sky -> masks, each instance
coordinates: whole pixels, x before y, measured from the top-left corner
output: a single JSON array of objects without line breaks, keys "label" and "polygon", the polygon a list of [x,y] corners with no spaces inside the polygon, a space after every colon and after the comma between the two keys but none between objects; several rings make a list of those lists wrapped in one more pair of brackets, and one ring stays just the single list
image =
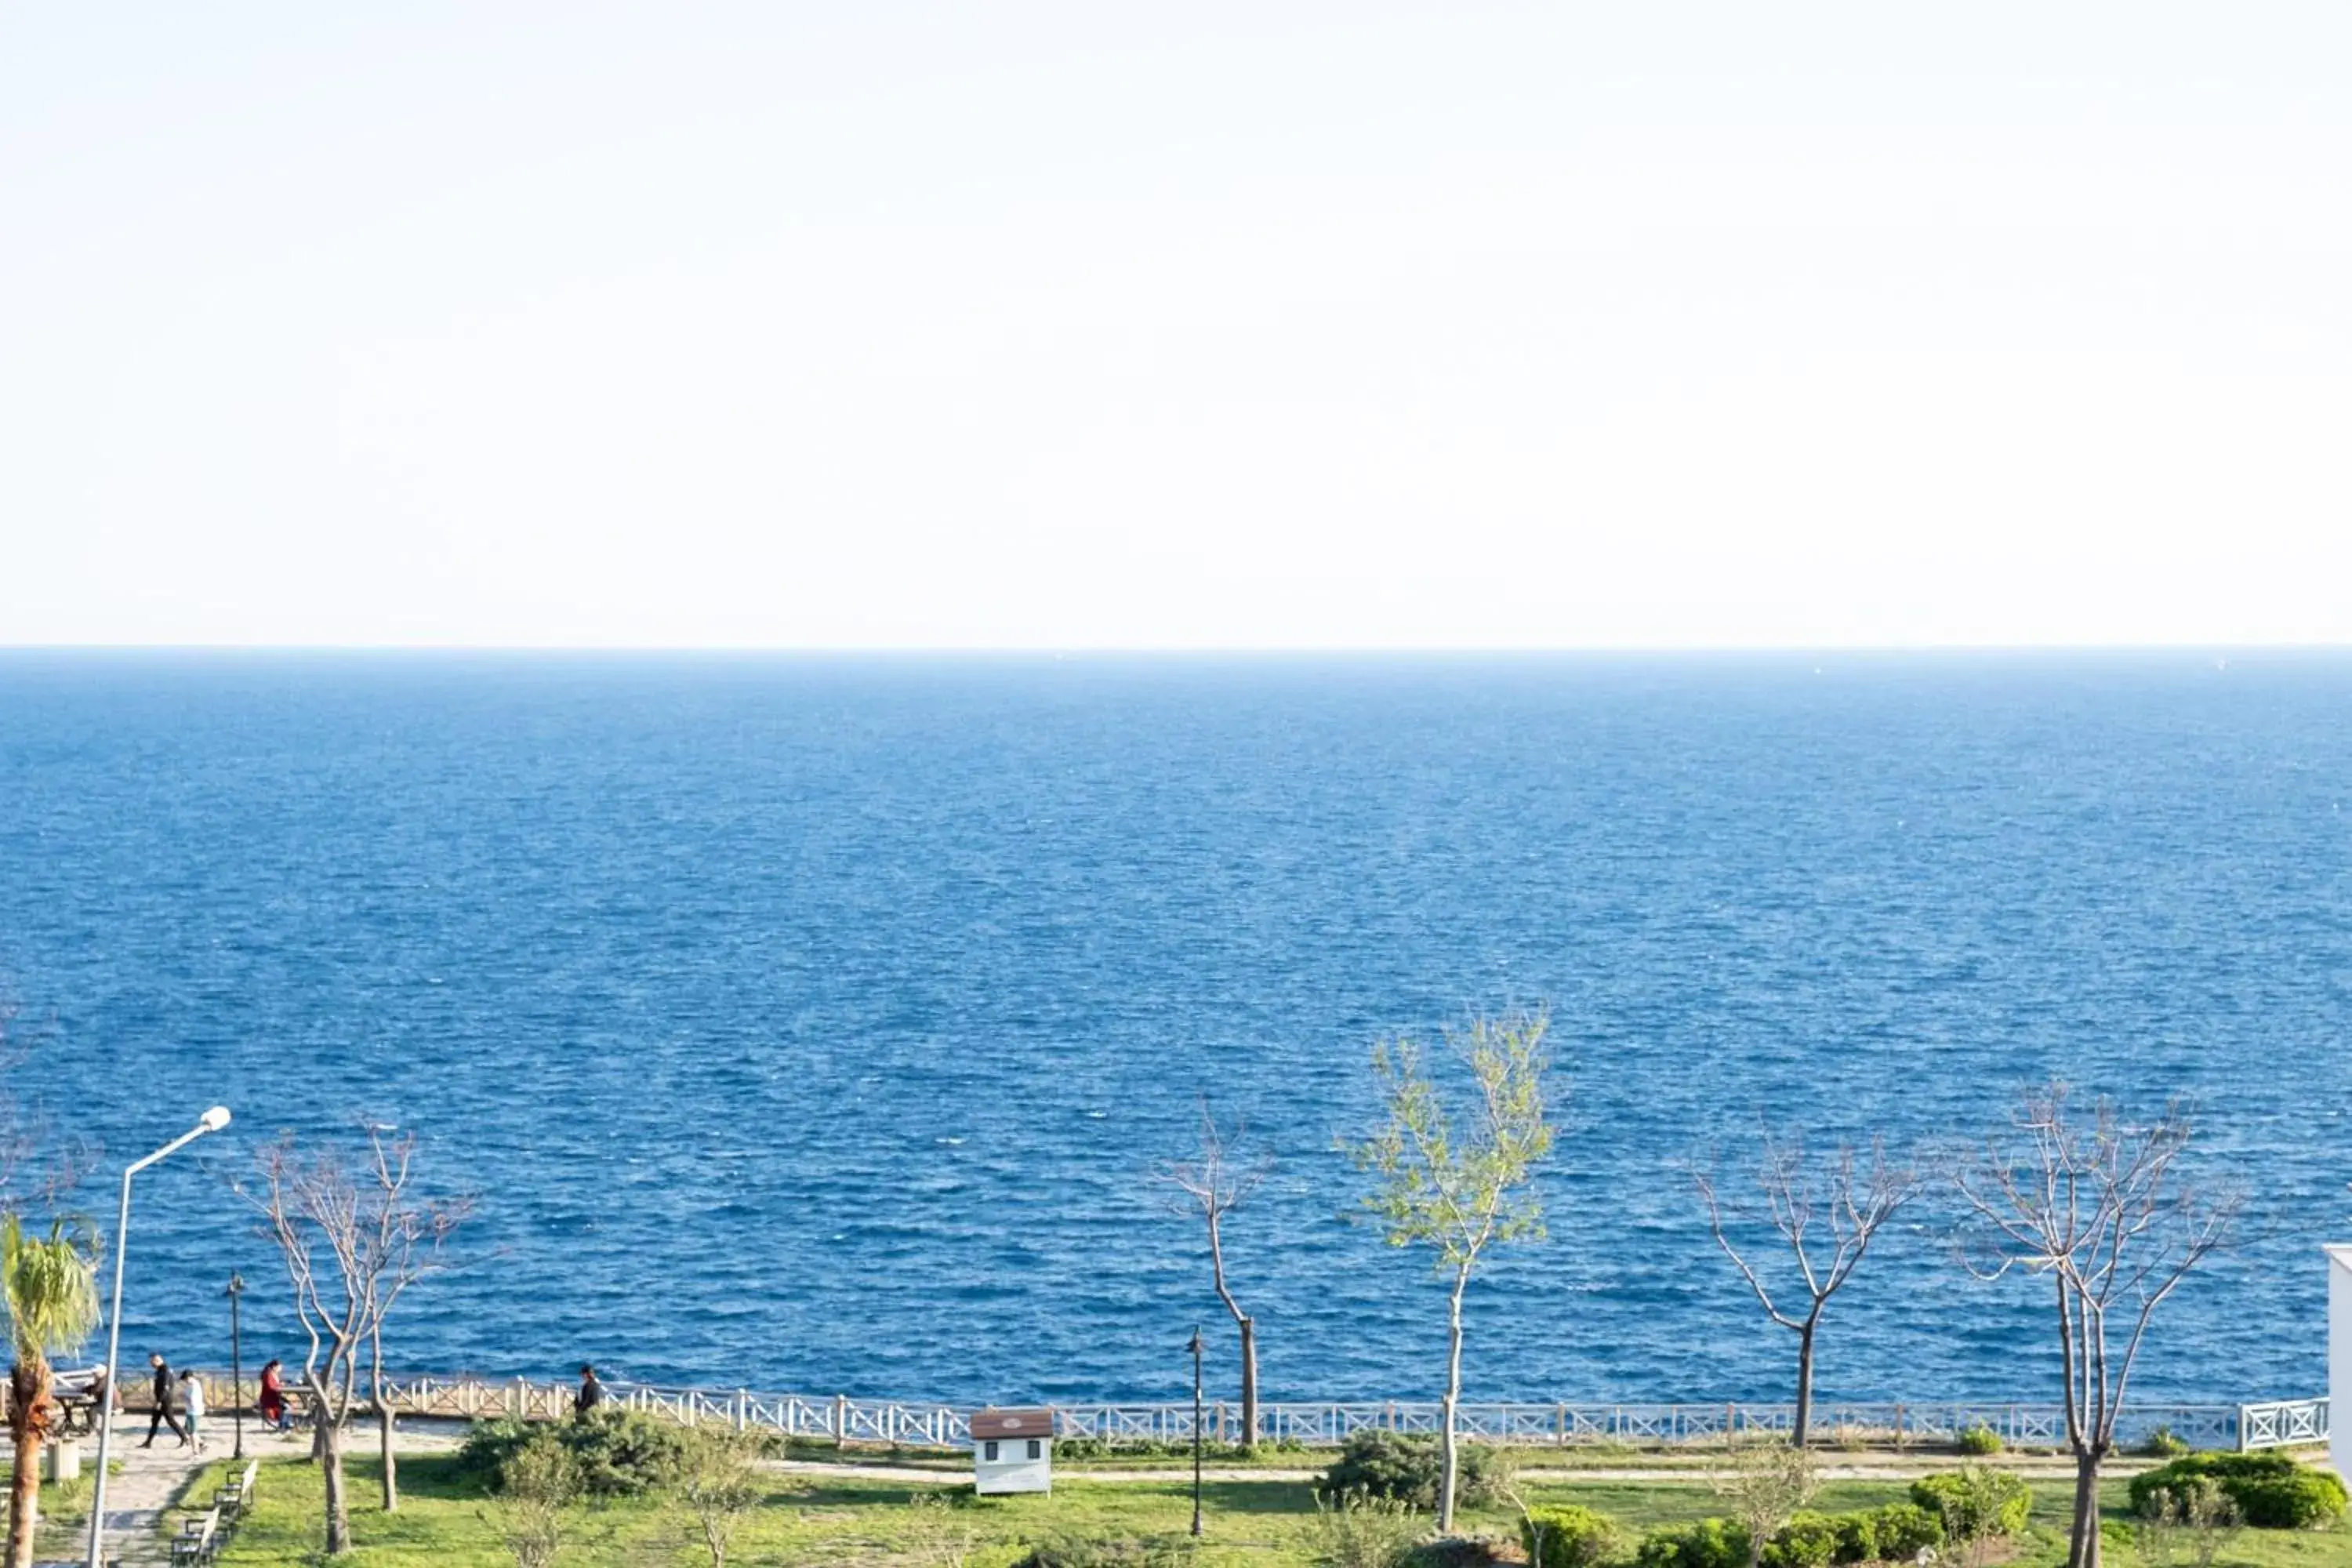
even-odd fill
[{"label": "sky", "polygon": [[2352,643],[2352,6],[2318,4],[1389,4],[980,5],[83,4],[0,0],[0,643],[857,647],[1664,647]]}]

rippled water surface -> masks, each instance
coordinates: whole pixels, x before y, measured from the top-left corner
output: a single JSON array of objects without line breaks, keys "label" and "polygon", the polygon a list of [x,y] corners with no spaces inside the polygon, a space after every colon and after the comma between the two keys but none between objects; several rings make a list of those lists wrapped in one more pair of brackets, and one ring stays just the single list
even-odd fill
[{"label": "rippled water surface", "polygon": [[[125,1158],[163,1141],[216,1099],[236,1108],[232,1131],[141,1179],[125,1345],[224,1360],[223,1280],[248,1278],[248,1338],[288,1351],[283,1290],[226,1184],[278,1128],[319,1136],[373,1117],[421,1131],[435,1179],[481,1195],[454,1271],[422,1287],[395,1320],[394,1359],[416,1366],[550,1374],[588,1358],[645,1379],[953,1398],[1172,1396],[1194,1321],[1230,1360],[1195,1233],[1158,1211],[1143,1175],[1186,1144],[1197,1095],[1247,1117],[1277,1173],[1229,1232],[1236,1288],[1260,1318],[1269,1397],[1427,1394],[1440,1372],[1442,1293],[1421,1265],[1347,1220],[1356,1177],[1333,1143],[1369,1124],[1370,1044],[1512,1003],[1551,1005],[1570,1122],[1545,1185],[1551,1231],[1473,1288],[1468,1376],[1474,1398],[1779,1397],[1793,1354],[1710,1247],[1682,1162],[1771,1124],[1944,1140],[1983,1129],[2011,1085],[2053,1070],[2147,1106],[2178,1090],[2203,1100],[2202,1174],[2250,1190],[2254,1239],[2166,1309],[2144,1386],[2214,1399],[2315,1394],[2324,1382],[2322,1238],[2351,1232],[2352,659],[2311,658],[1047,661],[15,655],[0,657],[0,964],[33,1050],[17,1089]],[[1823,1393],[1912,1398],[2046,1394],[2053,1377],[2042,1296],[1958,1274],[1940,1194],[1869,1264],[1823,1330]],[[102,1178],[77,1201],[111,1214]]]}]

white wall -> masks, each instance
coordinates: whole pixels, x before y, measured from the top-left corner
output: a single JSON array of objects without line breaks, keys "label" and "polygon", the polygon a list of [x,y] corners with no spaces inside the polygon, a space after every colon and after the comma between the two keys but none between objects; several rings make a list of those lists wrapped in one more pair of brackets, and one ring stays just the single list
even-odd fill
[{"label": "white wall", "polygon": [[2330,1321],[2329,1383],[2332,1457],[2338,1473],[2352,1484],[2352,1246],[2328,1247]]},{"label": "white wall", "polygon": [[1028,1437],[999,1438],[999,1458],[992,1463],[985,1458],[985,1442],[975,1440],[975,1492],[982,1496],[1051,1491],[1050,1439],[1040,1440],[1040,1458],[1027,1458]]}]

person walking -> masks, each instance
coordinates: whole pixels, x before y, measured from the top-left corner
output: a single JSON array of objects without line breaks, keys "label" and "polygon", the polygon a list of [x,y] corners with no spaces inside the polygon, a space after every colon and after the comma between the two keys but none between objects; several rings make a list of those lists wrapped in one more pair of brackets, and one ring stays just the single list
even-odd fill
[{"label": "person walking", "polygon": [[159,1426],[168,1426],[184,1447],[189,1439],[173,1414],[173,1404],[175,1391],[173,1374],[164,1356],[160,1352],[151,1352],[151,1365],[152,1369],[152,1391],[153,1406],[148,1436],[142,1447],[152,1447]]},{"label": "person walking", "polygon": [[283,1385],[281,1361],[272,1358],[261,1370],[257,1411],[264,1424],[273,1430],[282,1433],[288,1428],[288,1405]]},{"label": "person walking", "polygon": [[186,1421],[186,1435],[183,1442],[200,1455],[205,1451],[202,1423],[205,1409],[205,1387],[200,1376],[193,1369],[183,1369],[178,1374],[183,1409]]},{"label": "person walking", "polygon": [[584,1416],[599,1406],[604,1399],[604,1390],[592,1365],[584,1364],[580,1368],[581,1384],[575,1396],[574,1406],[575,1415]]}]

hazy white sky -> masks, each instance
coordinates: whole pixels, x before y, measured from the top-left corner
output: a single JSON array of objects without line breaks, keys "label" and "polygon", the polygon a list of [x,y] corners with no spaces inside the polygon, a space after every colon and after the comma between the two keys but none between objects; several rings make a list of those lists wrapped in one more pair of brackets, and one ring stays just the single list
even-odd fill
[{"label": "hazy white sky", "polygon": [[1725,4],[646,5],[0,4],[0,641],[858,646],[1537,646],[2352,641],[2352,5],[2315,4]]}]

